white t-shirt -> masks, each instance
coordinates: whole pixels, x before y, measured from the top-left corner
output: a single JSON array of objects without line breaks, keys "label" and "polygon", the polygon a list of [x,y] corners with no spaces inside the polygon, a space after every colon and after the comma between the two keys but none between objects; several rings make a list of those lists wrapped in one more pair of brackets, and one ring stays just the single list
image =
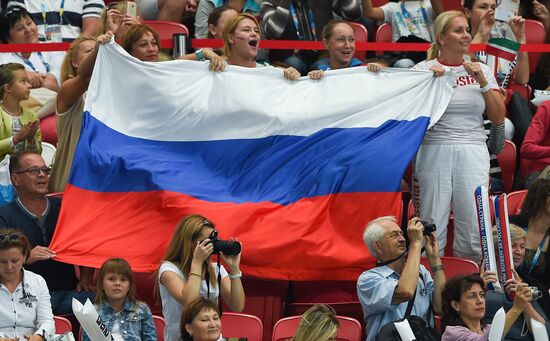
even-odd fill
[{"label": "white t-shirt", "polygon": [[[433,66],[439,66],[453,73],[456,77],[456,86],[452,97],[446,110],[438,122],[431,128],[427,131],[422,144],[485,144],[487,137],[484,131],[483,122],[483,114],[486,108],[485,101],[481,92],[480,87],[476,80],[467,73],[462,65],[450,66],[441,63],[436,59],[420,62],[413,69],[428,70]],[[498,90],[498,86],[492,73],[485,64],[480,63],[481,69],[492,89]]]},{"label": "white t-shirt", "polygon": [[[101,12],[105,6],[104,0],[67,0],[63,1],[57,0],[10,0],[7,7],[18,5],[26,8],[31,15],[37,26],[40,40],[45,41],[46,26],[62,25],[61,30],[61,34],[64,42],[69,42],[80,36],[82,25],[82,20],[86,18],[100,18]],[[43,4],[45,8],[46,23],[44,23],[42,8]],[[61,23],[60,13],[63,13],[63,19]],[[63,9],[60,8],[63,3]]]},{"label": "white t-shirt", "polygon": [[27,71],[34,71],[44,75],[49,73],[55,76],[59,86],[61,83],[61,79],[60,75],[61,71],[61,67],[66,54],[65,52],[40,52],[40,54],[36,52],[32,52],[28,60],[26,60],[17,53],[0,53],[0,64],[13,63],[18,63],[24,66]]},{"label": "white t-shirt", "polygon": [[[160,276],[166,271],[171,271],[177,274],[183,281],[187,281],[187,275],[184,275],[180,269],[174,264],[170,262],[163,262],[160,267],[158,272],[159,290],[161,298],[163,315],[166,321],[166,326],[164,334],[165,341],[181,341],[180,323],[183,310],[183,306],[168,292],[167,288],[160,283]],[[210,299],[216,301],[217,301],[219,293],[219,287],[210,285]],[[200,289],[200,296],[207,298],[207,288],[206,281],[202,279]],[[220,268],[222,280],[229,275],[223,265]],[[211,263],[214,267],[217,276],[218,267],[217,263]]]},{"label": "white t-shirt", "polygon": [[[400,1],[396,3],[389,2],[381,7],[384,13],[384,21],[392,26],[392,42],[397,41],[400,37],[413,35],[426,40],[432,43],[434,37],[433,28],[435,17],[430,0],[421,0],[417,1]],[[403,10],[404,6],[405,12]]]}]

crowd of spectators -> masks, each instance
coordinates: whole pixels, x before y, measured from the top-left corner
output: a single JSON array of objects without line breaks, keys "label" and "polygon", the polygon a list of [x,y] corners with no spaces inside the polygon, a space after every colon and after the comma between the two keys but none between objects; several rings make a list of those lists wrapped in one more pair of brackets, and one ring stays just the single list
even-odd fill
[{"label": "crowd of spectators", "polygon": [[[71,299],[95,298],[96,306],[115,335],[140,334],[141,339],[156,339],[150,319],[122,326],[118,316],[136,313],[150,317],[149,307],[136,299],[130,266],[122,259],[109,259],[98,272],[96,288],[92,284],[94,269],[80,267],[78,277],[74,267],[55,261],[55,251],[48,248],[59,216],[61,200],[46,193],[64,191],[80,132],[85,97],[99,47],[114,38],[130,55],[144,62],[161,61],[160,36],[140,19],[182,21],[194,15],[194,37],[223,39],[224,50],[202,48],[179,58],[210,62],[211,71],[223,71],[227,65],[284,68],[285,79],[293,80],[306,75],[318,81],[327,70],[365,66],[373,73],[389,66],[430,70],[438,77],[449,71],[457,77],[455,92],[443,117],[428,131],[414,161],[413,193],[420,217],[409,220],[406,232],[409,242],[408,250],[400,223],[388,216],[369,222],[363,236],[368,250],[379,262],[378,266],[361,274],[356,285],[365,318],[368,340],[373,340],[383,324],[402,318],[411,304],[412,313],[429,320],[432,311],[443,316],[444,337],[450,340],[463,335],[488,333],[490,326],[482,320],[498,305],[508,309],[505,331],[513,334],[529,318],[548,323],[550,197],[550,180],[538,179],[550,162],[550,102],[541,103],[521,144],[519,155],[528,162],[525,185],[529,189],[514,237],[518,276],[504,285],[505,292],[514,292],[517,300],[507,302],[502,293],[486,292],[486,287],[497,275],[488,273],[446,280],[440,258],[447,243],[447,227],[451,210],[454,217],[453,255],[482,262],[473,194],[475,187],[489,184],[489,172],[498,167],[490,164],[488,151],[496,155],[502,148],[506,113],[504,88],[512,83],[550,90],[550,57],[543,53],[534,71],[529,69],[529,54],[520,51],[514,61],[503,61],[483,53],[469,54],[470,43],[487,43],[490,38],[498,37],[526,43],[525,17],[513,16],[507,23],[495,20],[496,0],[463,1],[464,12],[446,11],[442,0],[393,1],[375,8],[370,0],[288,1],[140,0],[137,18],[129,13],[126,1],[105,5],[102,0],[58,1],[11,0],[1,2],[0,39],[3,44],[72,42],[68,52],[0,53],[0,157],[11,154],[10,177],[17,194],[16,200],[0,209],[0,227],[17,229],[0,231],[0,302],[21,296],[21,307],[33,322],[17,321],[11,331],[12,317],[0,308],[0,339],[21,336],[51,332],[51,315],[71,313]],[[243,311],[246,296],[241,282],[240,255],[222,256],[225,266],[209,262],[213,249],[209,239],[215,225],[203,216],[188,216],[180,222],[156,275],[166,323],[165,340],[201,339],[205,320],[217,330],[222,330],[217,310],[220,297],[234,311]],[[426,55],[395,53],[367,61],[355,58],[355,33],[351,23],[362,16],[392,25],[392,42],[430,42],[432,46]],[[57,133],[57,152],[51,169],[41,157],[41,134],[37,116],[28,100],[53,94]],[[259,45],[261,39],[322,40],[327,52],[307,50],[273,50],[264,55]],[[550,16],[546,2],[522,1],[519,14],[541,21],[548,31]],[[311,320],[335,314],[318,305],[303,320],[295,340],[308,338],[298,336]],[[423,220],[437,224],[437,232],[423,237]],[[328,318],[325,338],[333,338],[339,324]],[[544,293],[541,301],[532,301],[530,286],[536,285]],[[423,242],[432,272],[420,265]],[[15,274],[2,268],[7,260],[15,265]]]}]

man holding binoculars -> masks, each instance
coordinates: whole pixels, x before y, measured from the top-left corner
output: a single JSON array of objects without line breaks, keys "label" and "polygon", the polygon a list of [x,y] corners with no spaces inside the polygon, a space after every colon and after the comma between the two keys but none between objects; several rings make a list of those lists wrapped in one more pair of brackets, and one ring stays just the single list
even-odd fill
[{"label": "man holding binoculars", "polygon": [[[371,254],[377,258],[378,266],[362,273],[357,282],[357,292],[361,303],[366,324],[367,341],[374,340],[380,328],[391,322],[404,318],[409,302],[413,300],[412,309],[409,314],[418,316],[429,322],[429,311],[432,306],[436,313],[440,313],[441,303],[441,294],[445,281],[445,277],[442,264],[439,256],[439,247],[433,225],[425,224],[415,217],[408,222],[407,232],[409,243],[408,251],[405,237],[395,218],[389,216],[378,218],[369,222],[363,235],[364,241]],[[432,268],[433,278],[420,262],[423,239],[426,239],[425,247],[426,255]]]}]

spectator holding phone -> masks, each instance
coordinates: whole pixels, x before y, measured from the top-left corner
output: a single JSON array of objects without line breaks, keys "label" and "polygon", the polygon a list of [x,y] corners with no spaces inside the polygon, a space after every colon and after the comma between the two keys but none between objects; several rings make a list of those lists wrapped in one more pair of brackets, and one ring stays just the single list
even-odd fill
[{"label": "spectator holding phone", "polygon": [[[180,323],[183,311],[192,301],[201,297],[218,301],[219,294],[232,311],[240,312],[244,309],[245,301],[245,296],[241,280],[242,274],[239,268],[241,254],[229,256],[221,253],[221,258],[228,267],[229,274],[223,265],[211,262],[210,257],[215,249],[211,240],[215,225],[204,217],[199,215],[192,215],[184,218],[176,227],[174,234],[158,271],[158,285],[162,303],[163,315],[167,323],[164,336],[165,341],[181,341]],[[217,281],[218,271],[221,275],[219,286]]]}]

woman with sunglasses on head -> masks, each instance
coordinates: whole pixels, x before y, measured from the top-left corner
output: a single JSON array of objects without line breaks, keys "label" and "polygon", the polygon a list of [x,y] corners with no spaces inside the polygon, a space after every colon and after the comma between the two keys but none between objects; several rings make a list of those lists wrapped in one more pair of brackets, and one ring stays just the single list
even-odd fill
[{"label": "woman with sunglasses on head", "polygon": [[337,334],[339,327],[339,323],[335,315],[335,312],[333,308],[327,305],[321,304],[316,304],[307,310],[302,316],[298,327],[292,341],[332,341],[336,340]]},{"label": "woman with sunglasses on head", "polygon": [[[158,283],[164,317],[167,323],[164,335],[165,341],[181,341],[180,323],[183,311],[192,301],[201,297],[207,298],[217,302],[219,294],[232,311],[240,312],[244,309],[245,301],[245,296],[241,280],[242,274],[239,268],[241,253],[234,255],[225,255],[221,252],[221,258],[228,267],[229,273],[224,267],[210,261],[210,257],[215,249],[211,239],[215,230],[215,225],[204,217],[199,215],[192,215],[184,218],[176,227],[174,234],[158,271]],[[218,288],[218,271],[221,276],[221,282]]]},{"label": "woman with sunglasses on head", "polygon": [[[56,91],[61,83],[60,70],[65,54],[64,52],[8,52],[4,53],[0,53],[0,64],[11,63],[19,63],[24,65],[30,85],[33,89],[44,87],[51,90]],[[39,43],[38,29],[32,18],[31,14],[25,9],[19,6],[13,6],[6,9],[0,13],[0,41],[5,44],[32,44]]]},{"label": "woman with sunglasses on head", "polygon": [[55,327],[48,288],[44,279],[40,276],[24,269],[23,265],[30,255],[30,246],[25,236],[19,231],[12,229],[0,229],[0,341],[15,341],[19,340],[40,341],[45,341],[47,336],[55,333]]}]

